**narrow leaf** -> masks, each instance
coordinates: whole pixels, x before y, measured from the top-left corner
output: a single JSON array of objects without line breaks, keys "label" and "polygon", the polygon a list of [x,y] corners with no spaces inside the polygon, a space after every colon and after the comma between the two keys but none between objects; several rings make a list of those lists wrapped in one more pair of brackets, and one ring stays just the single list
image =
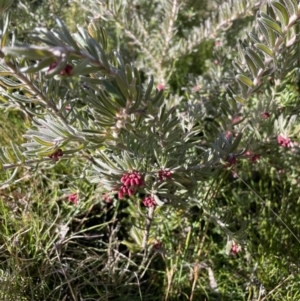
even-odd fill
[{"label": "narrow leaf", "polygon": [[236,75],[236,79],[237,79],[244,84],[249,87],[252,88],[255,86],[253,82],[247,77],[241,74],[237,74],[239,75]]},{"label": "narrow leaf", "polygon": [[53,56],[52,52],[47,49],[44,47],[21,46],[20,46],[15,46],[17,47],[4,47],[3,50],[4,53],[7,54],[19,57],[20,56],[21,56],[32,59],[42,59],[48,57]]},{"label": "narrow leaf", "polygon": [[245,99],[235,94],[234,93],[233,97],[236,101],[244,105],[246,104],[246,103]]},{"label": "narrow leaf", "polygon": [[79,51],[79,48],[75,41],[69,32],[63,21],[58,18],[56,18],[56,22],[62,31],[64,35],[66,43],[70,45],[77,51]]},{"label": "narrow leaf", "polygon": [[252,57],[251,59],[247,53],[245,56],[245,58],[246,62],[254,78],[255,77],[256,77],[258,72],[258,68],[257,68],[255,63],[253,62]]},{"label": "narrow leaf", "polygon": [[289,22],[289,16],[287,11],[284,5],[283,5],[277,1],[272,1],[271,4],[272,5],[280,20],[283,24],[285,26],[287,26]]},{"label": "narrow leaf", "polygon": [[54,145],[54,143],[52,142],[48,142],[41,139],[36,136],[32,136],[32,137],[35,141],[41,145],[48,147],[53,147]]},{"label": "narrow leaf", "polygon": [[254,46],[258,49],[262,51],[269,56],[269,57],[274,58],[274,54],[272,50],[268,47],[261,43],[256,43]]},{"label": "narrow leaf", "polygon": [[290,16],[297,15],[298,8],[297,7],[298,5],[296,0],[283,0],[286,5],[287,10],[288,9]]},{"label": "narrow leaf", "polygon": [[265,67],[263,62],[259,55],[252,50],[251,48],[247,48],[246,51],[249,56],[249,58],[250,56],[255,65],[262,69],[266,68]]},{"label": "narrow leaf", "polygon": [[268,43],[271,48],[273,48],[275,44],[275,36],[273,31],[267,28],[265,24],[259,19],[257,19],[258,24],[261,32],[265,38],[266,42]]},{"label": "narrow leaf", "polygon": [[281,36],[283,35],[282,31],[280,27],[275,21],[271,21],[270,19],[264,18],[260,18],[261,22],[263,23],[272,30],[273,30],[279,34]]}]

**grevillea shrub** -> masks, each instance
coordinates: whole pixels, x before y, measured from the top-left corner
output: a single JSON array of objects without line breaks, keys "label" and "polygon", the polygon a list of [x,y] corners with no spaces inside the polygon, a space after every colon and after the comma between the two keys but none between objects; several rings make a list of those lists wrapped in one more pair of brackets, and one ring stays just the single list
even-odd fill
[{"label": "grevillea shrub", "polygon": [[[22,9],[22,5],[0,0],[0,15],[1,48],[0,53],[1,111],[18,110],[29,120],[30,125],[24,136],[24,142],[1,148],[0,168],[6,175],[3,185],[12,185],[28,173],[42,173],[63,163],[76,170],[76,180],[73,172],[62,172],[66,185],[72,186],[67,195],[61,192],[61,198],[70,201],[66,205],[76,212],[85,204],[82,189],[90,186],[89,198],[99,201],[107,216],[101,220],[109,229],[110,236],[105,243],[107,262],[101,269],[108,278],[126,265],[112,257],[124,246],[125,252],[140,253],[135,265],[129,255],[127,270],[134,271],[142,280],[153,249],[172,250],[176,254],[174,244],[164,242],[162,235],[184,225],[186,220],[201,229],[204,241],[209,229],[212,220],[231,243],[229,254],[240,256],[244,250],[244,222],[239,222],[240,231],[230,231],[230,223],[222,219],[232,205],[227,193],[236,199],[235,189],[228,189],[228,184],[237,187],[237,181],[249,189],[245,180],[251,173],[250,182],[257,173],[259,182],[263,167],[282,175],[289,169],[294,175],[298,169],[291,164],[299,159],[298,141],[299,131],[297,104],[299,97],[295,88],[299,83],[299,31],[300,5],[296,0],[273,1],[228,1],[219,5],[218,1],[203,2],[208,13],[199,14],[200,9],[195,3],[172,1],[77,1],[89,23],[70,30],[62,18],[51,16],[51,22],[44,19],[33,26],[34,20],[30,19],[28,26],[23,21],[16,25],[10,17],[17,13],[9,8]],[[198,262],[202,246],[197,252],[192,266],[195,288],[200,267],[208,267]],[[137,223],[126,223],[123,239],[117,237],[123,215]],[[165,221],[183,212],[191,219],[183,216],[182,221],[168,225]],[[174,269],[167,266],[168,279]],[[241,203],[236,215],[246,208]],[[171,265],[167,252],[163,258]],[[119,280],[130,276],[118,274]],[[157,241],[151,250],[151,239]],[[190,224],[181,231],[190,231]],[[186,243],[179,241],[178,248]]]}]

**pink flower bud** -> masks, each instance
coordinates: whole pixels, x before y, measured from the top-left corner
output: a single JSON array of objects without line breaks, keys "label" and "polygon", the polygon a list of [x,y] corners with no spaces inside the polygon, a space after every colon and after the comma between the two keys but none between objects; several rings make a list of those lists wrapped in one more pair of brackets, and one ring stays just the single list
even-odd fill
[{"label": "pink flower bud", "polygon": [[105,193],[104,195],[103,193],[102,200],[105,201],[107,203],[111,203],[112,202],[111,195],[110,197],[109,193]]},{"label": "pink flower bud", "polygon": [[161,83],[157,85],[157,90],[160,91],[165,89],[165,85]]},{"label": "pink flower bud", "polygon": [[121,179],[121,182],[124,184],[127,179],[127,176],[123,175]]},{"label": "pink flower bud", "polygon": [[241,117],[239,116],[235,116],[232,121],[233,126],[234,125],[238,123],[241,119]]},{"label": "pink flower bud", "polygon": [[133,190],[129,188],[127,191],[127,192],[129,196],[129,197],[133,195],[134,193],[134,191]]},{"label": "pink flower bud", "polygon": [[129,178],[127,178],[124,183],[125,186],[128,187],[131,185],[131,179]]},{"label": "pink flower bud", "polygon": [[121,199],[119,200],[123,199],[123,194],[121,190],[119,190],[118,195],[118,199]]},{"label": "pink flower bud", "polygon": [[231,251],[230,249],[231,254],[235,256],[236,255],[240,252],[241,252],[242,249],[240,245],[235,243],[234,241],[232,244]]},{"label": "pink flower bud", "polygon": [[68,201],[69,201],[76,205],[78,202],[78,197],[77,193],[74,193],[68,196]]},{"label": "pink flower bud", "polygon": [[192,88],[193,92],[196,92],[200,90],[200,86],[197,85]]},{"label": "pink flower bud", "polygon": [[277,138],[278,143],[282,146],[288,148],[290,148],[292,145],[291,139],[287,137],[285,137],[281,135],[280,134]]}]

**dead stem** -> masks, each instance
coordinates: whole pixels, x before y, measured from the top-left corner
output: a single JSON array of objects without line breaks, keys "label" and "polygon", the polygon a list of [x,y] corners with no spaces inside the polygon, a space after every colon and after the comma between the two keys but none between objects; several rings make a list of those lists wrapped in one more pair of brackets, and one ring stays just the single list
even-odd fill
[{"label": "dead stem", "polygon": [[192,301],[193,299],[195,289],[196,285],[199,275],[199,260],[201,253],[203,249],[204,244],[206,237],[207,232],[209,227],[209,223],[207,220],[205,226],[200,244],[199,249],[197,253],[197,256],[193,271],[194,278],[193,283],[189,300]]}]

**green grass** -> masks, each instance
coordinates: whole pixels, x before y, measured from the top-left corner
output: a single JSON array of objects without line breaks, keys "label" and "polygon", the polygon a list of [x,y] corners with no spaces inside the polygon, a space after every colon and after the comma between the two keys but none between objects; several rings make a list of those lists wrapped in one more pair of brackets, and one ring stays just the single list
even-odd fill
[{"label": "green grass", "polygon": [[23,140],[22,136],[25,132],[26,130],[26,126],[28,126],[28,121],[26,117],[22,116],[22,113],[21,113],[17,111],[11,111],[7,112],[1,112],[0,115],[0,122],[1,126],[0,128],[1,146],[9,146],[11,141],[22,142]]},{"label": "green grass", "polygon": [[[272,241],[272,235],[276,235],[276,220],[268,226],[263,223],[266,218],[270,219],[269,212],[261,210],[260,224],[252,224],[249,217],[248,236],[261,235],[260,240],[246,239],[241,253],[235,256],[225,254],[226,236],[214,223],[205,220],[196,208],[191,208],[187,211],[177,209],[163,208],[157,212],[150,236],[162,242],[164,247],[158,251],[151,251],[146,263],[146,269],[140,269],[141,257],[137,253],[129,251],[122,243],[125,239],[135,245],[135,238],[128,233],[132,225],[142,225],[144,218],[136,209],[134,200],[129,206],[124,200],[117,212],[93,193],[83,186],[83,193],[78,206],[74,206],[62,197],[61,178],[56,174],[50,176],[50,182],[44,182],[45,177],[38,175],[33,176],[28,183],[23,183],[17,187],[12,187],[0,198],[1,228],[1,262],[0,266],[1,278],[0,286],[3,300],[90,300],[171,300],[249,300],[258,299],[263,289],[267,292],[258,300],[295,300],[299,294],[298,284],[299,280],[297,252],[293,249],[287,257],[287,250],[282,254],[277,252],[278,247]],[[292,237],[287,233],[280,237],[278,232],[276,242],[286,244],[293,241]],[[231,222],[239,219],[237,207],[237,217],[233,213]],[[220,202],[229,201],[223,198]],[[290,212],[291,219],[294,212]],[[120,227],[118,232],[113,231]]]}]

